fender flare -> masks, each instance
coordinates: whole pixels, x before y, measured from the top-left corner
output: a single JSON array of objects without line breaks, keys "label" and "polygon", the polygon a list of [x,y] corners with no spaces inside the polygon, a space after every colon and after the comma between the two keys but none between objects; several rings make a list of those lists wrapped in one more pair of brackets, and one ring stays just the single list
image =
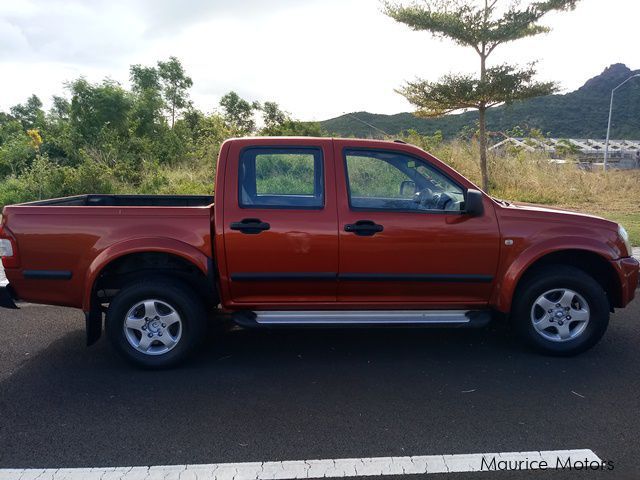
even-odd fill
[{"label": "fender flare", "polygon": [[204,275],[209,275],[212,263],[209,257],[192,245],[174,239],[162,237],[142,237],[124,241],[111,245],[99,253],[93,260],[89,266],[85,278],[83,292],[82,309],[85,313],[90,312],[92,307],[91,302],[95,283],[99,275],[106,266],[117,259],[130,254],[151,252],[166,253],[180,257],[196,266]]},{"label": "fender flare", "polygon": [[532,265],[545,256],[558,252],[570,250],[578,250],[597,255],[608,261],[614,260],[616,256],[615,248],[599,241],[588,238],[575,236],[565,236],[550,239],[533,245],[518,254],[514,261],[506,267],[500,281],[496,286],[493,303],[500,312],[506,313],[510,311],[517,287],[524,274]]}]

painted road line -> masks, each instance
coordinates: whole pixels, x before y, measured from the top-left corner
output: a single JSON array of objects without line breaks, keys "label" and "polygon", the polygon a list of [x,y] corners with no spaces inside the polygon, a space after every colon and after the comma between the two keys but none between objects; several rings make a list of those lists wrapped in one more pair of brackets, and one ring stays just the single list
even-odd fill
[{"label": "painted road line", "polygon": [[154,480],[158,479],[171,480],[278,480],[424,474],[433,474],[509,470],[569,469],[586,471],[600,469],[603,463],[593,451],[585,449],[567,450],[465,454],[395,457],[360,458],[236,463],[222,463],[216,464],[138,467],[34,469],[0,469],[0,480]]}]

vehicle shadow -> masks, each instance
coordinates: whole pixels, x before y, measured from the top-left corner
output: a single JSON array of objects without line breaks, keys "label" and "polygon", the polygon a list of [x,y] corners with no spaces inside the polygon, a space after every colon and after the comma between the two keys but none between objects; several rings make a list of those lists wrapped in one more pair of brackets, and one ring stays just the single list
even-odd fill
[{"label": "vehicle shadow", "polygon": [[[151,465],[308,458],[322,458],[525,450],[586,447],[575,436],[582,418],[573,414],[578,406],[585,415],[611,402],[606,391],[624,391],[624,371],[620,377],[611,376],[611,364],[638,376],[637,357],[611,340],[574,359],[543,357],[522,347],[503,324],[494,324],[482,330],[235,330],[208,339],[204,349],[184,366],[167,371],[145,371],[134,368],[117,357],[104,338],[94,347],[85,348],[83,330],[71,331],[49,345],[0,384],[0,467]],[[616,399],[620,408],[632,408],[633,391]],[[548,424],[551,417],[555,423],[553,436],[549,436]],[[612,427],[602,418],[603,428]]]}]

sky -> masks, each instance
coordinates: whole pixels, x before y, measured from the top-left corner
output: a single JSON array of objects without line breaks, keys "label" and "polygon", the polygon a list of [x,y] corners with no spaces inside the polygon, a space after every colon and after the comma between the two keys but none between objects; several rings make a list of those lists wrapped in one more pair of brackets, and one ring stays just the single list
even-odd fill
[{"label": "sky", "polygon": [[[382,14],[380,0],[0,0],[0,110],[4,110],[36,93],[48,107],[52,95],[64,94],[64,83],[82,75],[94,83],[108,77],[127,86],[130,64],[152,65],[173,55],[179,58],[194,82],[190,96],[197,107],[206,112],[214,112],[222,95],[232,90],[251,101],[274,101],[299,120],[324,120],[347,112],[366,111],[391,114],[413,109],[394,89],[418,77],[434,80],[449,72],[476,72],[478,57],[473,51],[431,37],[427,32],[415,32]],[[574,12],[549,15],[543,23],[551,27],[553,32],[497,48],[489,63],[527,63],[536,59],[540,80],[558,80],[564,92],[574,90],[611,64],[621,62],[633,69],[640,69],[640,0],[582,0]]]}]

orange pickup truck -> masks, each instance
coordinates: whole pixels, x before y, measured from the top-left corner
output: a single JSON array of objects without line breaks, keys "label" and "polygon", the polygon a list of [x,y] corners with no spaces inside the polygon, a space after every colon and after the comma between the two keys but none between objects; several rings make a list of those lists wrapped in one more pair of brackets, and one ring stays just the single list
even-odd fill
[{"label": "orange pickup truck", "polygon": [[0,305],[15,309],[15,300],[82,308],[86,318],[87,344],[95,343],[104,328],[115,349],[137,365],[163,368],[180,362],[199,345],[208,322],[230,317],[245,327],[310,326],[484,326],[498,311],[511,321],[524,340],[544,353],[572,355],[592,347],[604,335],[613,307],[624,307],[633,299],[638,280],[638,262],[632,257],[628,237],[620,225],[592,216],[506,202],[492,198],[447,165],[421,149],[399,142],[321,138],[247,138],[227,140],[220,149],[214,196],[172,196],[82,195],[5,207],[0,230],[0,253],[9,283],[0,290]]}]

